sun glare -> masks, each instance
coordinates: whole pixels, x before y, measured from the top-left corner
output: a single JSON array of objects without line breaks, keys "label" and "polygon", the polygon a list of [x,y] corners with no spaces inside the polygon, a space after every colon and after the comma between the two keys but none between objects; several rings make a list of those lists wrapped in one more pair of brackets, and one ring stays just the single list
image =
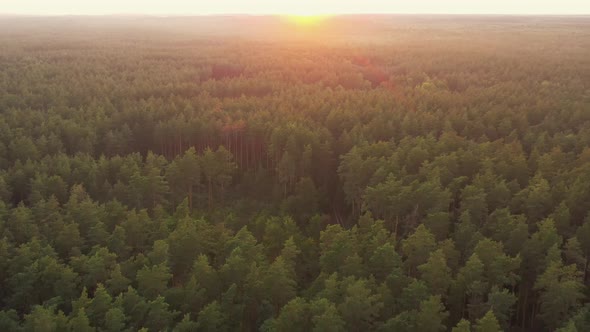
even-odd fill
[{"label": "sun glare", "polygon": [[305,26],[309,27],[318,25],[327,19],[328,15],[306,14],[290,14],[285,16],[289,22],[299,26]]}]

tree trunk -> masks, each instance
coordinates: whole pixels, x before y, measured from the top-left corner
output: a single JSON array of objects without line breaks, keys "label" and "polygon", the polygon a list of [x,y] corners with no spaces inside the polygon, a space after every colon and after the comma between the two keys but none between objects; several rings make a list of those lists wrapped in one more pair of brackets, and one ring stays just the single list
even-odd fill
[{"label": "tree trunk", "polygon": [[536,314],[538,313],[540,304],[538,300],[537,300],[535,304],[533,305],[533,309],[531,315],[529,327],[530,330],[534,330],[534,325]]},{"label": "tree trunk", "polygon": [[527,307],[528,293],[528,289],[525,289],[524,301],[523,306],[522,319],[521,326],[523,332],[525,330],[526,322],[526,313]]}]

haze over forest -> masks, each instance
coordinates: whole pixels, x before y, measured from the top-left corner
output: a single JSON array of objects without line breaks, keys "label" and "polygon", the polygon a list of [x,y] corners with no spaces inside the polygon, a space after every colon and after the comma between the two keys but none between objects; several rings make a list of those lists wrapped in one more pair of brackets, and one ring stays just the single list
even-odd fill
[{"label": "haze over forest", "polygon": [[228,0],[202,1],[168,0],[164,2],[159,0],[55,0],[50,2],[38,0],[19,0],[0,3],[0,13],[27,15],[100,15],[127,14],[170,15],[226,15],[230,14],[267,15],[330,15],[353,14],[484,14],[533,15],[590,15],[590,3],[584,0],[562,0],[558,2],[551,0],[481,0],[477,1],[461,0],[422,0],[406,1],[392,0],[388,1],[376,0],[353,1],[347,0],[309,0],[287,1],[263,0]]},{"label": "haze over forest", "polygon": [[418,331],[423,332],[590,331],[590,16],[474,15],[214,15],[210,16],[82,15],[35,16],[7,7],[0,12],[20,14],[0,16],[0,331]]}]

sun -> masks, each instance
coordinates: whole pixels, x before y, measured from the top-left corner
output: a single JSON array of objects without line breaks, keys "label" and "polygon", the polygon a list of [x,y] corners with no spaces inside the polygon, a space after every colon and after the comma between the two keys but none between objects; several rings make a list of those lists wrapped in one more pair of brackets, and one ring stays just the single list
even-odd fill
[{"label": "sun", "polygon": [[324,14],[314,14],[299,13],[295,14],[289,14],[284,16],[288,22],[300,26],[304,26],[309,27],[318,25],[325,21],[329,16]]}]

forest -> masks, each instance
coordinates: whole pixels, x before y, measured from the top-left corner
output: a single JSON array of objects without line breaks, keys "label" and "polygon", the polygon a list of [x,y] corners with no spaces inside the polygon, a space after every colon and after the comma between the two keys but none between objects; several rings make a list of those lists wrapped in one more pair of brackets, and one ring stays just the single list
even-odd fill
[{"label": "forest", "polygon": [[335,331],[495,332],[500,331],[590,331],[590,25],[589,17],[443,16],[378,15],[333,17],[309,26],[275,17],[0,17],[0,331],[178,331]]}]

